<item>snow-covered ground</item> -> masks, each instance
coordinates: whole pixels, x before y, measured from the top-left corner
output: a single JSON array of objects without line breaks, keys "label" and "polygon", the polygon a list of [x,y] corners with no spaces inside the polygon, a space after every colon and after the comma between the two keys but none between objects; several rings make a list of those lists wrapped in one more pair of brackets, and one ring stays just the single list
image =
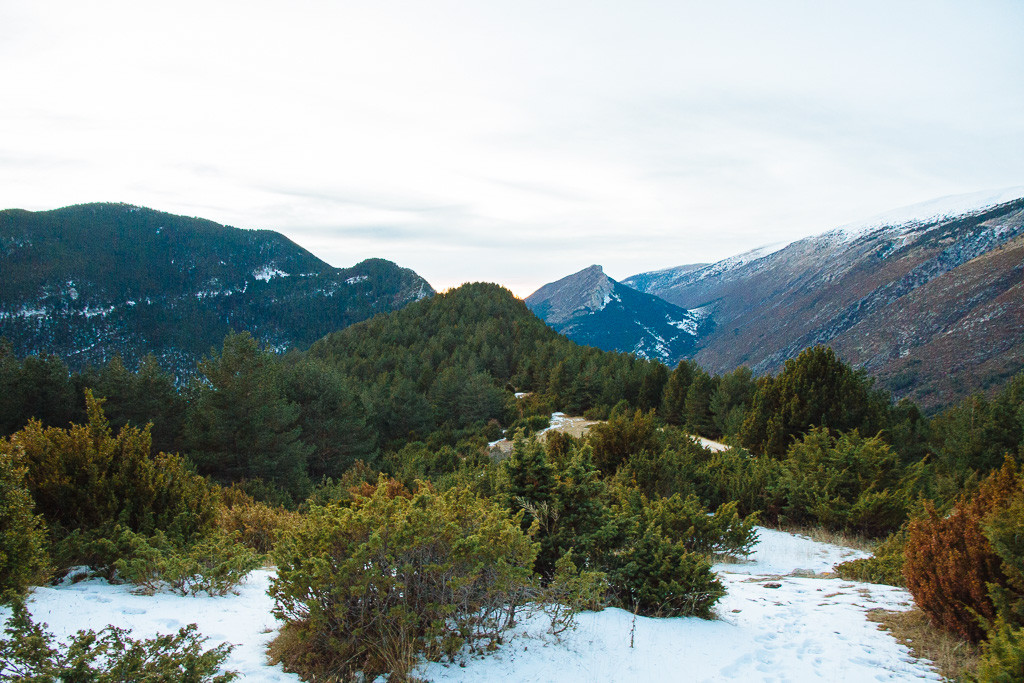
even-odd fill
[{"label": "snow-covered ground", "polygon": [[[415,673],[431,681],[693,681],[866,681],[941,680],[926,663],[912,659],[906,649],[864,617],[871,608],[908,609],[911,597],[899,589],[809,576],[826,572],[837,562],[864,554],[777,531],[760,529],[760,542],[748,562],[715,565],[729,592],[716,606],[717,619],[709,621],[692,618],[655,619],[635,616],[618,608],[578,615],[578,628],[557,638],[546,633],[547,620],[541,613],[523,621],[505,645],[487,657],[469,658],[451,664],[427,663]],[[35,619],[49,623],[49,630],[62,638],[81,628],[99,629],[110,623],[132,629],[134,638],[175,631],[181,626],[196,622],[209,647],[226,641],[237,645],[226,665],[252,681],[299,681],[298,677],[264,664],[264,649],[279,625],[270,613],[272,602],[265,592],[273,571],[260,569],[251,574],[236,597],[134,596],[126,586],[112,586],[98,579],[35,589],[28,604]]]}]

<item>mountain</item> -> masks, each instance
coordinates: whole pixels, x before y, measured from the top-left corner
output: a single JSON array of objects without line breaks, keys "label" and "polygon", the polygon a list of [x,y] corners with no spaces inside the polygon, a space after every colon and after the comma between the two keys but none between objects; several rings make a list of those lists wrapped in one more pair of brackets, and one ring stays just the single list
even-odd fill
[{"label": "mountain", "polygon": [[308,345],[325,334],[433,294],[431,286],[417,274],[385,260],[373,259],[342,269],[332,267],[278,233],[267,230],[244,230],[125,204],[88,204],[41,212],[0,210],[0,266],[4,283],[0,295],[0,335],[11,341],[15,354],[56,353],[73,368],[103,363],[119,353],[129,367],[150,351],[179,377],[193,370],[196,362],[232,330],[248,330],[263,342],[279,349]]},{"label": "mountain", "polygon": [[553,328],[577,343],[602,349],[632,352],[641,357],[674,364],[694,351],[695,340],[709,328],[702,312],[686,310],[653,296],[623,285],[608,277],[599,265],[592,266],[542,287],[524,300],[528,307]]},{"label": "mountain", "polygon": [[998,385],[1024,367],[1024,198],[1024,187],[999,193],[954,197],[904,209],[783,246],[774,246],[699,268],[686,266],[633,276],[623,282],[685,308],[707,311],[715,324],[697,340],[695,359],[710,371],[722,372],[745,364],[757,373],[774,372],[803,348],[817,344],[830,344],[845,360],[873,374],[898,397],[909,396],[930,410],[941,407],[968,393]]}]

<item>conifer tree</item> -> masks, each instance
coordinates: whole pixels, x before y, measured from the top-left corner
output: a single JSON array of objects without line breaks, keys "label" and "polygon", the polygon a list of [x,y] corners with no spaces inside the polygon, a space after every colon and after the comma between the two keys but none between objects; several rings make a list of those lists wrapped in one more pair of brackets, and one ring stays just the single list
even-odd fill
[{"label": "conifer tree", "polygon": [[681,426],[685,421],[685,399],[694,375],[698,367],[694,361],[682,361],[670,375],[664,388],[661,409],[663,419],[670,424]]},{"label": "conifer tree", "polygon": [[307,484],[306,461],[312,449],[300,440],[299,407],[283,396],[276,365],[270,352],[262,349],[248,332],[225,337],[222,353],[210,356],[198,365],[204,381],[196,386],[196,397],[189,407],[186,426],[186,442],[191,456],[202,472],[227,482],[256,477],[273,482],[294,493],[300,492]]}]

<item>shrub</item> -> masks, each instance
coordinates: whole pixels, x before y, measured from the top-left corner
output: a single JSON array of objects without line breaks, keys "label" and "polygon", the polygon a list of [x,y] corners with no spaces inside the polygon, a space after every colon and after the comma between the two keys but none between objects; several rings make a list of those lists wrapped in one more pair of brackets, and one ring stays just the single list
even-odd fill
[{"label": "shrub", "polygon": [[99,631],[80,631],[65,644],[54,644],[52,635],[45,631],[45,624],[40,625],[33,622],[22,601],[16,601],[5,629],[5,638],[0,639],[0,678],[31,681],[74,681],[78,683],[119,683],[127,681],[198,683],[225,683],[238,677],[236,672],[217,673],[233,647],[226,643],[203,652],[202,645],[206,639],[199,637],[195,623],[181,629],[174,635],[159,635],[153,639],[137,640],[128,637],[129,631],[112,626]]},{"label": "shrub", "polygon": [[85,390],[89,424],[84,426],[73,425],[66,429],[45,428],[36,420],[10,437],[10,446],[22,452],[26,468],[26,484],[35,502],[37,511],[42,514],[58,542],[72,531],[110,530],[117,523],[147,536],[160,529],[188,538],[211,527],[215,513],[215,502],[212,492],[204,480],[190,471],[182,457],[163,453],[152,455],[149,430],[126,426],[114,437],[102,409],[102,402]]},{"label": "shrub", "polygon": [[284,539],[275,553],[279,572],[269,591],[275,600],[275,615],[288,622],[274,650],[275,658],[302,675],[312,677],[348,676],[360,670],[368,680],[390,671],[402,677],[420,653],[432,658],[455,655],[464,645],[494,647],[531,587],[530,570],[538,549],[520,529],[520,518],[511,518],[497,505],[458,488],[439,494],[421,488],[411,499],[400,496],[390,497],[383,478],[371,497],[352,507],[312,507],[302,524]]},{"label": "shrub", "polygon": [[239,489],[231,487],[221,490],[221,502],[216,519],[216,525],[223,532],[233,536],[241,543],[262,555],[270,553],[280,536],[298,523],[300,516],[297,512],[287,510],[280,506],[275,507],[256,501]]},{"label": "shrub", "polygon": [[871,557],[848,561],[837,565],[835,569],[837,574],[843,579],[896,586],[905,586],[905,580],[903,575],[904,555],[904,549],[907,537],[907,524],[889,536],[883,543],[878,546]]},{"label": "shrub", "polygon": [[786,500],[784,512],[790,522],[815,523],[834,529],[862,533],[873,536],[883,535],[897,529],[907,516],[908,499],[901,481],[902,469],[895,453],[879,437],[863,438],[855,431],[834,435],[826,428],[815,428],[790,447],[783,462],[785,474],[780,481]]},{"label": "shrub", "polygon": [[21,450],[7,440],[0,440],[0,596],[8,591],[22,592],[30,585],[41,580],[46,572],[49,562],[45,548],[46,532],[42,517],[34,514],[32,497],[24,484],[26,469],[22,464]]},{"label": "shrub", "polygon": [[114,565],[118,578],[139,587],[139,592],[150,594],[166,589],[185,595],[204,593],[213,596],[222,596],[235,589],[248,573],[262,564],[262,559],[247,547],[222,532],[211,532],[190,545],[181,546],[174,543],[161,531],[148,539],[125,528],[116,543],[122,548]]},{"label": "shrub", "polygon": [[572,553],[570,550],[555,562],[555,572],[544,593],[545,606],[551,620],[550,633],[557,636],[567,630],[575,628],[575,616],[584,609],[599,610],[603,608],[603,601],[608,589],[607,575],[603,572],[581,571],[572,560]]},{"label": "shrub", "polygon": [[609,572],[609,582],[623,607],[639,614],[662,617],[687,616],[710,617],[712,605],[726,592],[704,555],[687,551],[681,544],[670,541],[658,526],[647,526],[634,541],[615,556],[615,566]]},{"label": "shrub", "polygon": [[935,624],[974,642],[980,641],[985,635],[981,620],[991,621],[996,615],[995,607],[989,595],[988,585],[1007,586],[1007,579],[1002,567],[1002,562],[983,533],[983,523],[993,513],[1008,506],[1010,501],[1021,490],[1015,463],[1008,457],[1002,468],[989,475],[983,482],[974,496],[961,498],[947,517],[940,517],[930,505],[926,506],[927,516],[910,522],[905,554],[904,573],[907,585],[916,602]]},{"label": "shrub", "polygon": [[744,518],[739,517],[736,502],[722,504],[713,514],[709,514],[695,495],[685,497],[676,494],[668,498],[663,498],[651,502],[645,512],[647,524],[660,527],[662,531],[671,541],[681,544],[687,551],[705,554],[723,554],[735,556],[747,556],[757,541],[757,532],[753,529],[757,521],[756,513]]},{"label": "shrub", "polygon": [[1024,680],[1024,628],[1013,627],[1000,619],[990,631],[988,639],[982,646],[982,656],[974,674],[968,676],[968,680],[977,681],[981,683],[1013,683]]},{"label": "shrub", "polygon": [[614,411],[608,422],[596,424],[591,429],[589,437],[593,450],[593,460],[601,471],[608,475],[614,474],[619,465],[630,456],[645,450],[653,453],[661,450],[654,412],[644,413],[638,410],[631,414]]}]

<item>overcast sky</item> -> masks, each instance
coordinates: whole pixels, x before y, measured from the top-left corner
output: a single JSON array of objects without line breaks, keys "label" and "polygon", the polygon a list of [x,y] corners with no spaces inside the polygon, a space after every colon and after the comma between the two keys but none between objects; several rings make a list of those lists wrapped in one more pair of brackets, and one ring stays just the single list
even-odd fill
[{"label": "overcast sky", "polygon": [[49,209],[82,202],[121,201],[244,227],[277,229],[333,265],[348,266],[368,257],[383,257],[414,269],[439,289],[477,280],[500,282],[523,297],[541,285],[597,262],[614,278],[681,264],[712,261],[767,243],[796,239],[897,207],[946,195],[1024,184],[1024,1],[743,2],[495,0],[204,2],[0,1],[0,208]]}]

